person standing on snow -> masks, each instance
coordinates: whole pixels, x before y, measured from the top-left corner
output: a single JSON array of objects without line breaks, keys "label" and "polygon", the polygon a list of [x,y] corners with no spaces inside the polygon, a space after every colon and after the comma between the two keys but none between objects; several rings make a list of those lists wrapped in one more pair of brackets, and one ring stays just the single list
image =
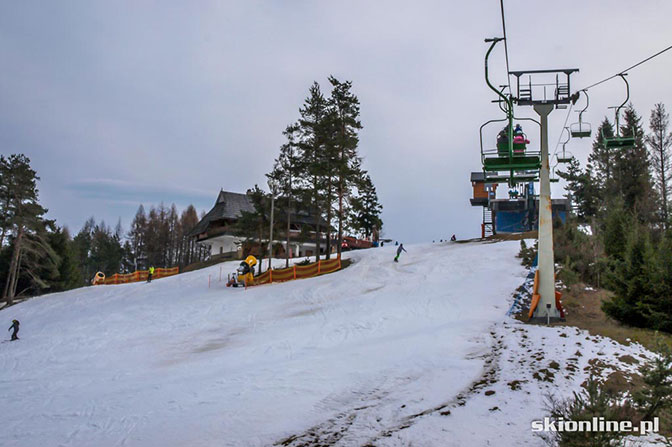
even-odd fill
[{"label": "person standing on snow", "polygon": [[148,270],[148,274],[147,281],[148,283],[151,282],[153,274],[154,274],[154,270],[155,270],[153,266],[150,266]]},{"label": "person standing on snow", "polygon": [[19,326],[20,324],[18,320],[12,320],[12,324],[8,330],[8,331],[13,329],[13,332],[11,336],[11,341],[14,341],[19,339],[17,335],[19,330]]},{"label": "person standing on snow", "polygon": [[404,248],[402,244],[404,243],[400,244],[397,250],[397,253],[395,259],[394,257],[394,262],[398,262],[399,257],[402,251],[407,252]]}]

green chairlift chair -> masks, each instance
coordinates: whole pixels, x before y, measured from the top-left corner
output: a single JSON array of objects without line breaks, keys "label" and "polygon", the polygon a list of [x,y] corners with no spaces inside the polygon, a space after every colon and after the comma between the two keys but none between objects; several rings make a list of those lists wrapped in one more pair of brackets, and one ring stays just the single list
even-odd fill
[{"label": "green chairlift chair", "polygon": [[582,115],[587,109],[589,105],[589,98],[587,92],[584,90],[582,90],[586,97],[587,102],[585,108],[578,112],[579,114],[578,122],[570,125],[569,131],[572,138],[583,138],[590,137],[592,132],[590,123],[582,121]]},{"label": "green chairlift chair", "polygon": [[570,152],[566,150],[566,144],[570,141],[571,135],[571,131],[569,128],[565,127],[562,132],[567,131],[567,139],[562,142],[562,154],[555,155],[558,163],[569,163],[573,157],[573,156]]},{"label": "green chairlift chair", "polygon": [[626,85],[626,99],[620,106],[616,107],[615,116],[615,133],[613,136],[609,136],[604,133],[604,128],[602,131],[602,137],[604,145],[607,149],[618,148],[625,148],[634,146],[635,142],[635,136],[624,136],[620,134],[620,126],[619,121],[620,109],[628,103],[629,99],[629,85],[625,77],[626,73],[621,73],[618,75],[622,78]]}]

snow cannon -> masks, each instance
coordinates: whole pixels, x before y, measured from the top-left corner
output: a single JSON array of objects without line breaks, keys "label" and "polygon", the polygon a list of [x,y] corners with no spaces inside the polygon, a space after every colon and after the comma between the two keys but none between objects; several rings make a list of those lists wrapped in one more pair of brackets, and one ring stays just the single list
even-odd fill
[{"label": "snow cannon", "polygon": [[242,262],[240,264],[236,271],[228,276],[227,287],[246,287],[254,285],[254,274],[253,276],[254,267],[257,263],[257,260],[254,256],[250,255]]},{"label": "snow cannon", "polygon": [[93,279],[91,280],[91,284],[94,285],[100,285],[105,283],[106,278],[104,273],[99,271],[95,274]]}]

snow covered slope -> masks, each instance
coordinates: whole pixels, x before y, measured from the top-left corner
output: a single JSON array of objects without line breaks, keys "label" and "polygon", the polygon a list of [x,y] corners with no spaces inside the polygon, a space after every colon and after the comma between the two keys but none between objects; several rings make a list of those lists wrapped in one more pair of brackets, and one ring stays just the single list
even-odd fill
[{"label": "snow covered slope", "polygon": [[[515,257],[519,242],[410,245],[397,264],[392,262],[395,246],[348,253],[355,263],[349,269],[322,277],[244,289],[227,289],[218,279],[220,266],[146,283],[93,287],[40,297],[0,311],[0,321],[8,323],[15,318],[21,320],[20,342],[0,344],[0,405],[4,410],[0,441],[1,446],[197,446],[297,444],[317,439],[343,445],[423,443],[424,430],[410,430],[402,437],[389,435],[425,414],[437,414],[484,373],[493,342],[490,327],[503,320],[514,290],[522,283],[527,273]],[[237,262],[223,264],[225,273],[233,270]],[[208,274],[214,279],[208,290]],[[364,417],[350,416],[359,411]]]}]

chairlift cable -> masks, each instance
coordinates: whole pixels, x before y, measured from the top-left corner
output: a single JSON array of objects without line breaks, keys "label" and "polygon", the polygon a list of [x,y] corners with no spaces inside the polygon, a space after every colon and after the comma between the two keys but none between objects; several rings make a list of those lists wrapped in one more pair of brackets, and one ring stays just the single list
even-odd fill
[{"label": "chairlift cable", "polygon": [[589,89],[601,84],[628,72],[629,71],[658,56],[662,54],[671,49],[672,49],[672,44],[666,48],[651,56],[611,76],[580,90],[586,91]]},{"label": "chairlift cable", "polygon": [[510,72],[509,64],[508,49],[508,41],[506,31],[505,21],[504,8],[503,0],[500,0],[500,5],[502,22],[503,36],[504,38],[505,56],[507,72],[507,79],[509,90],[509,95],[513,94],[512,93],[510,78],[509,72]]},{"label": "chairlift cable", "polygon": [[557,155],[558,149],[561,143],[563,132],[564,134],[564,129],[567,125],[568,120],[571,112],[573,108],[573,104],[570,103],[568,109],[566,117],[563,126],[562,125],[563,131],[560,135],[554,151],[553,155]]}]

